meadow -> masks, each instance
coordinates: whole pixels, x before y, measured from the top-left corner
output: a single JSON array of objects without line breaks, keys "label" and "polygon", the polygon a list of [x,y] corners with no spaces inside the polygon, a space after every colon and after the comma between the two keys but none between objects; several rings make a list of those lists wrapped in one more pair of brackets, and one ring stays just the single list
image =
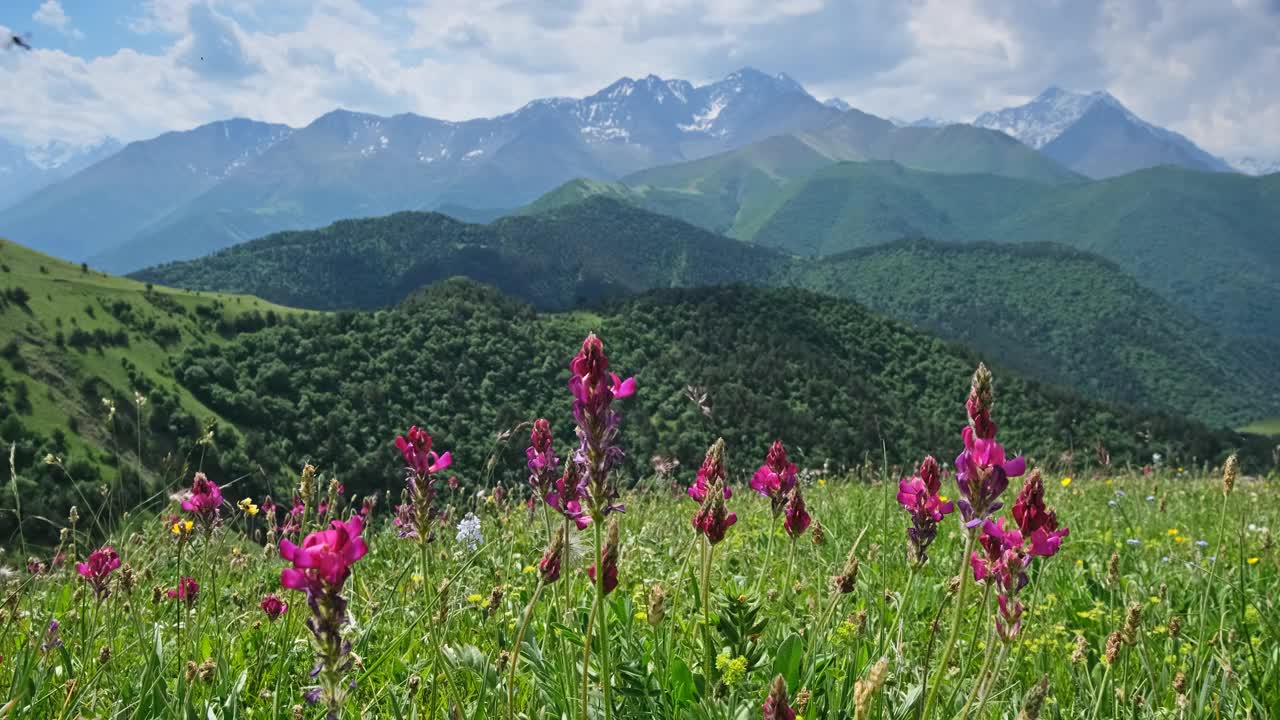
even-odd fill
[{"label": "meadow", "polygon": [[[1280,712],[1280,563],[1270,528],[1278,522],[1276,478],[1251,475],[1232,458],[1221,467],[1182,467],[1158,457],[1147,466],[1114,466],[1101,456],[1081,470],[1025,467],[996,441],[1000,407],[990,372],[979,366],[968,397],[955,397],[955,442],[912,469],[871,462],[838,471],[795,467],[783,446],[731,447],[711,436],[705,461],[694,469],[655,455],[645,476],[622,487],[618,468],[627,446],[627,402],[645,388],[611,373],[603,345],[590,335],[569,366],[573,415],[521,424],[505,441],[524,445],[528,485],[479,487],[454,481],[450,449],[432,442],[429,424],[386,439],[385,452],[404,461],[404,477],[387,496],[354,497],[340,483],[341,468],[303,467],[290,497],[242,497],[237,478],[204,477],[197,450],[164,507],[109,518],[87,497],[66,519],[56,548],[8,548],[0,629],[0,681],[9,687],[0,716],[16,718],[296,717],[389,718],[1268,718]],[[575,426],[578,444],[556,445],[552,429]]]}]

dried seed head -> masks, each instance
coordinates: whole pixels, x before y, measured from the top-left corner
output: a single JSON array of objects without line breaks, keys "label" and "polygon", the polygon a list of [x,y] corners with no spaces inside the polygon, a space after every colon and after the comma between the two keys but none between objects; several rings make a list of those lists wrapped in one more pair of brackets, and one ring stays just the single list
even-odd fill
[{"label": "dried seed head", "polygon": [[1168,622],[1167,628],[1169,637],[1175,639],[1179,636],[1182,625],[1182,621],[1179,615],[1172,615]]},{"label": "dried seed head", "polygon": [[953,595],[957,593],[961,584],[961,580],[960,576],[953,576],[947,581],[946,592],[949,595]]},{"label": "dried seed head", "polygon": [[1165,513],[1167,509],[1167,494],[1161,496],[1159,503],[1158,510],[1161,513]]},{"label": "dried seed head", "polygon": [[302,720],[304,717],[304,707],[300,704],[296,704],[292,706],[291,711],[292,718],[295,720]]},{"label": "dried seed head", "polygon": [[795,709],[798,714],[803,714],[811,698],[811,691],[806,687],[799,690],[796,696],[796,704]]},{"label": "dried seed head", "polygon": [[1081,664],[1088,658],[1089,644],[1086,638],[1082,635],[1076,635],[1076,646],[1071,656],[1071,660],[1072,664]]},{"label": "dried seed head", "polygon": [[208,658],[199,667],[198,674],[201,681],[207,684],[212,683],[216,676],[217,665],[213,658]]},{"label": "dried seed head", "polygon": [[418,691],[420,686],[421,680],[419,676],[415,674],[408,679],[408,694],[410,698],[414,697]]},{"label": "dried seed head", "polygon": [[100,650],[99,657],[98,659],[100,664],[105,664],[111,660],[112,652],[110,646],[104,645]]},{"label": "dried seed head", "polygon": [[886,658],[882,658],[871,667],[865,680],[860,680],[855,683],[854,696],[854,716],[855,720],[867,717],[871,702],[875,695],[883,685],[888,673],[888,664]]},{"label": "dried seed head", "polygon": [[499,653],[497,660],[497,670],[500,675],[504,671],[510,661],[511,655],[509,651],[504,650]]},{"label": "dried seed head", "polygon": [[1137,638],[1137,634],[1141,624],[1141,620],[1142,604],[1138,602],[1131,602],[1127,608],[1125,623],[1122,632],[1122,636],[1125,644],[1132,645],[1136,644]]},{"label": "dried seed head", "polygon": [[1180,694],[1184,692],[1186,681],[1186,677],[1184,672],[1180,671],[1175,674],[1172,685],[1176,693]]},{"label": "dried seed head", "polygon": [[832,583],[833,587],[837,592],[845,594],[851,593],[855,588],[860,564],[856,554],[856,547],[851,549],[847,557],[842,573],[832,579]]},{"label": "dried seed head", "polygon": [[812,544],[816,546],[822,546],[825,542],[825,532],[820,522],[815,519],[812,524],[811,537]]},{"label": "dried seed head", "polygon": [[193,661],[187,661],[185,667],[185,678],[188,683],[193,682],[200,667]]},{"label": "dried seed head", "polygon": [[1119,566],[1119,553],[1114,551],[1108,563],[1108,582],[1111,586],[1115,586],[1119,584],[1120,577]]},{"label": "dried seed head", "polygon": [[648,598],[647,619],[650,625],[656,628],[662,621],[665,615],[666,594],[661,584],[654,584],[651,588]]},{"label": "dried seed head", "polygon": [[1021,711],[1017,717],[1017,720],[1038,720],[1039,715],[1048,692],[1049,681],[1047,675],[1042,677],[1040,681],[1033,686],[1026,696]]},{"label": "dried seed head", "polygon": [[1238,473],[1238,459],[1237,455],[1233,453],[1227,460],[1224,466],[1222,485],[1224,496],[1230,495],[1234,487]]},{"label": "dried seed head", "polygon": [[1103,662],[1111,666],[1114,662],[1122,645],[1122,639],[1120,631],[1114,631],[1108,636],[1103,657]]}]

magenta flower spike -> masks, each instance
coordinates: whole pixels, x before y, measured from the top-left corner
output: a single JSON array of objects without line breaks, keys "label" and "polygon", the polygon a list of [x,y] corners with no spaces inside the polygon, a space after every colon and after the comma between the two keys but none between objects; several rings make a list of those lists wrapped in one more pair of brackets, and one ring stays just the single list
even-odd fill
[{"label": "magenta flower spike", "polygon": [[194,477],[189,496],[181,502],[181,506],[184,511],[191,513],[197,517],[204,528],[211,529],[217,520],[224,500],[219,486],[207,478],[203,472],[197,472]]},{"label": "magenta flower spike", "polygon": [[705,502],[708,488],[712,484],[721,484],[724,498],[728,499],[732,497],[732,491],[725,483],[725,470],[723,464],[723,444],[721,443],[717,452],[715,444],[708,451],[698,471],[693,484],[687,490],[688,496],[700,504]]},{"label": "magenta flower spike", "polygon": [[1024,538],[1029,540],[1031,554],[1046,557],[1056,554],[1064,539],[1069,533],[1069,529],[1065,526],[1059,529],[1055,511],[1045,506],[1044,499],[1044,486],[1038,471],[1033,472],[1016,499],[1011,512]]},{"label": "magenta flower spike", "polygon": [[530,440],[530,446],[526,448],[527,466],[530,472],[529,483],[540,498],[544,498],[552,491],[555,481],[559,476],[559,460],[553,452],[553,437],[548,419],[539,418],[534,422]]},{"label": "magenta flower spike", "polygon": [[269,621],[274,622],[287,612],[289,605],[272,592],[264,597],[260,604]]},{"label": "magenta flower spike", "polygon": [[120,566],[121,562],[117,553],[112,546],[105,546],[90,553],[85,562],[81,562],[76,565],[76,570],[90,585],[94,592],[96,598],[100,601],[109,594],[108,580],[112,572]]},{"label": "magenta flower spike", "polygon": [[567,518],[573,521],[579,530],[583,530],[591,523],[591,519],[582,508],[582,500],[586,493],[586,487],[585,480],[580,476],[578,463],[571,462],[566,465],[565,473],[555,482],[553,491],[546,495],[545,500],[548,505]]},{"label": "magenta flower spike", "polygon": [[1025,471],[1025,460],[1021,457],[1007,459],[1004,449],[995,439],[997,428],[990,415],[993,402],[992,375],[981,363],[973,375],[970,394],[966,402],[970,423],[962,432],[964,451],[955,459],[956,476],[960,497],[957,503],[966,526],[972,529],[1004,505],[998,498],[1007,488],[1009,478],[1021,476]]},{"label": "magenta flower spike", "polygon": [[167,591],[167,596],[171,599],[175,599],[181,601],[189,608],[194,605],[198,597],[200,586],[194,578],[183,576],[176,587]]},{"label": "magenta flower spike", "polygon": [[796,713],[789,703],[786,682],[782,675],[777,675],[771,684],[769,693],[762,706],[762,715],[765,720],[796,720]]},{"label": "magenta flower spike", "polygon": [[811,517],[807,512],[804,500],[799,486],[793,486],[786,501],[784,511],[784,529],[793,540],[802,536],[811,524]]},{"label": "magenta flower spike", "polygon": [[395,444],[402,454],[407,468],[418,476],[427,476],[442,471],[450,466],[452,462],[451,453],[447,452],[438,456],[432,449],[432,440],[431,436],[416,426],[412,426],[405,436],[397,436]]},{"label": "magenta flower spike", "polygon": [[[607,537],[601,552],[600,565],[604,568],[603,589],[605,595],[611,594],[618,584],[619,530],[616,518],[609,526]],[[597,565],[593,564],[586,570],[593,584],[596,580]]]},{"label": "magenta flower spike", "polygon": [[927,456],[922,462],[915,475],[900,481],[897,500],[912,517],[912,527],[907,529],[910,559],[917,566],[928,562],[927,549],[936,537],[938,523],[955,509],[951,501],[943,502],[939,493],[941,485],[940,468],[933,456]]},{"label": "magenta flower spike", "polygon": [[789,461],[785,447],[780,441],[774,441],[767,454],[765,464],[759,467],[753,475],[750,485],[760,496],[770,498],[772,510],[775,516],[782,511],[790,493],[796,483],[798,471],[795,465]]},{"label": "magenta flower spike", "polygon": [[321,683],[306,694],[316,702],[324,700],[331,716],[337,718],[342,703],[353,684],[344,683],[343,676],[354,663],[350,643],[342,637],[342,630],[348,624],[347,601],[341,594],[343,586],[350,575],[352,566],[368,552],[368,547],[361,535],[364,527],[363,521],[358,514],[345,521],[333,520],[329,529],[310,533],[299,547],[286,539],[280,543],[280,557],[293,565],[281,571],[281,585],[286,588],[305,592],[311,616],[306,624],[312,634],[318,660],[310,675]]},{"label": "magenta flower spike", "polygon": [[616,503],[617,490],[609,480],[610,471],[623,459],[623,452],[616,441],[622,416],[613,408],[613,401],[629,397],[635,393],[635,378],[623,380],[609,370],[609,362],[601,340],[592,332],[584,341],[581,349],[571,362],[569,387],[573,397],[573,413],[580,445],[573,457],[573,463],[580,466],[579,472],[585,484],[588,512],[592,520],[599,521],[612,512],[624,510],[623,506]]}]

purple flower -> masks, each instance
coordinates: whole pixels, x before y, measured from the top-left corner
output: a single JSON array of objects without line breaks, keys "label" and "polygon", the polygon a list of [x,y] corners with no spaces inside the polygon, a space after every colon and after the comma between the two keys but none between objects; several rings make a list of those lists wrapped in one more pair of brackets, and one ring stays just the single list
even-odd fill
[{"label": "purple flower", "polygon": [[762,706],[762,713],[764,720],[796,720],[796,711],[790,707],[786,681],[782,675],[777,675],[771,684],[769,693]]},{"label": "purple flower", "polygon": [[198,597],[200,587],[197,581],[190,577],[184,576],[180,580],[176,588],[168,589],[167,596],[171,599],[175,599],[184,602],[188,608],[194,605]]},{"label": "purple flower", "polygon": [[987,520],[983,522],[979,542],[982,553],[973,552],[970,559],[975,581],[988,580],[995,583],[1005,592],[1010,594],[1015,593],[1023,587],[1028,580],[1025,570],[1030,561],[1030,557],[1023,546],[1023,538],[1019,530],[1005,527],[1005,518],[999,518],[995,521]]},{"label": "purple flower", "polygon": [[712,546],[723,540],[728,528],[736,523],[736,514],[728,511],[726,504],[727,493],[722,490],[724,443],[722,437],[712,445],[707,454],[707,461],[720,470],[711,475],[704,494],[704,499],[699,509],[692,518],[692,523],[696,530],[705,536]]},{"label": "purple flower", "polygon": [[197,516],[206,529],[211,528],[219,514],[223,499],[219,486],[207,478],[203,472],[197,472],[194,477],[189,497],[181,502],[182,509]]},{"label": "purple flower", "polygon": [[574,522],[579,530],[585,529],[591,522],[591,518],[583,511],[581,501],[586,492],[586,483],[579,473],[579,467],[577,463],[571,462],[566,465],[565,473],[556,481],[554,490],[545,497],[547,504],[558,512]]},{"label": "purple flower", "polygon": [[775,516],[782,510],[787,501],[789,493],[796,483],[797,469],[795,465],[789,462],[786,450],[781,441],[775,441],[768,451],[765,463],[756,470],[750,483],[751,488],[760,495],[770,499],[772,510]]},{"label": "purple flower", "polygon": [[808,513],[799,486],[793,486],[789,494],[784,510],[784,529],[793,539],[797,539],[805,533],[811,523],[811,519]]},{"label": "purple flower", "polygon": [[955,460],[960,498],[957,503],[967,528],[976,527],[992,513],[1004,506],[998,499],[1007,487],[1009,478],[1021,476],[1025,471],[1025,462],[1021,456],[1008,461],[1004,449],[995,439],[996,427],[990,416],[993,401],[992,376],[983,363],[979,365],[973,376],[970,394],[965,403],[970,423],[961,431],[965,450]]},{"label": "purple flower", "polygon": [[551,491],[555,480],[558,476],[559,459],[555,455],[553,449],[553,438],[548,420],[540,418],[535,420],[531,434],[530,445],[526,450],[527,466],[530,472],[529,483],[540,497],[546,497]]},{"label": "purple flower", "polygon": [[[604,568],[603,589],[605,595],[611,593],[618,585],[619,531],[618,524],[615,519],[609,526],[604,546],[601,551],[600,565]],[[596,580],[597,565],[593,564],[586,571],[594,584]]]},{"label": "purple flower", "polygon": [[405,436],[396,436],[395,445],[401,452],[407,468],[413,473],[421,477],[434,474],[443,470],[451,465],[451,454],[447,451],[441,456],[432,451],[432,439],[430,435],[415,426],[411,427]]},{"label": "purple flower", "polygon": [[954,510],[953,503],[942,501],[939,493],[941,484],[939,464],[932,456],[927,456],[922,462],[915,475],[900,481],[897,500],[912,517],[912,526],[907,531],[909,542],[910,560],[917,565],[923,565],[928,559],[927,550],[936,537],[938,523]]},{"label": "purple flower", "polygon": [[1023,536],[1029,539],[1031,554],[1048,557],[1056,553],[1065,537],[1069,534],[1069,529],[1065,527],[1059,529],[1055,511],[1051,508],[1046,508],[1044,501],[1044,488],[1039,472],[1035,471],[1030,477],[1019,494],[1012,509],[1012,513]]},{"label": "purple flower", "polygon": [[570,364],[571,374],[569,385],[573,398],[573,413],[580,444],[572,462],[580,466],[580,474],[585,481],[586,497],[591,518],[598,521],[610,513],[623,510],[623,506],[615,503],[618,491],[609,481],[609,473],[622,460],[623,452],[616,442],[622,416],[612,407],[613,401],[631,396],[635,391],[635,379],[621,380],[616,374],[609,372],[609,362],[600,339],[592,332],[584,341],[581,349]]},{"label": "purple flower", "polygon": [[120,566],[121,562],[117,553],[112,546],[105,546],[90,553],[85,562],[78,563],[76,567],[78,573],[89,582],[95,594],[96,598],[100,601],[109,594],[108,581],[110,574]]},{"label": "purple flower", "polygon": [[288,605],[279,597],[273,593],[265,596],[259,605],[272,623],[285,613],[288,609]]},{"label": "purple flower", "polygon": [[723,465],[723,442],[718,442],[709,449],[697,473],[694,483],[687,490],[688,496],[700,504],[705,502],[708,487],[713,484],[721,485],[724,498],[728,499],[732,497],[732,491],[725,483],[725,469]]}]

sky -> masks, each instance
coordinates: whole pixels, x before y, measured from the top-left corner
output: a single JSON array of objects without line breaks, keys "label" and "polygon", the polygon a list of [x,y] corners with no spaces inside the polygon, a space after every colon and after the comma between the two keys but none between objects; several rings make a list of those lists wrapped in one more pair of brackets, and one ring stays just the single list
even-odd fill
[{"label": "sky", "polygon": [[83,144],[108,135],[128,141],[235,116],[302,126],[335,107],[385,114],[412,112],[451,120],[502,114],[540,96],[586,96],[624,75],[711,81],[743,66],[792,75],[819,99],[837,95],[860,109],[885,117],[970,120],[981,112],[1024,103],[1050,85],[1083,91],[1106,89],[1146,120],[1179,131],[1210,151],[1225,156],[1280,157],[1280,0],[100,0],[5,0],[0,3],[0,30],[29,36],[35,51],[0,51],[0,90],[9,101],[0,121],[0,137],[26,146],[55,140]]}]

